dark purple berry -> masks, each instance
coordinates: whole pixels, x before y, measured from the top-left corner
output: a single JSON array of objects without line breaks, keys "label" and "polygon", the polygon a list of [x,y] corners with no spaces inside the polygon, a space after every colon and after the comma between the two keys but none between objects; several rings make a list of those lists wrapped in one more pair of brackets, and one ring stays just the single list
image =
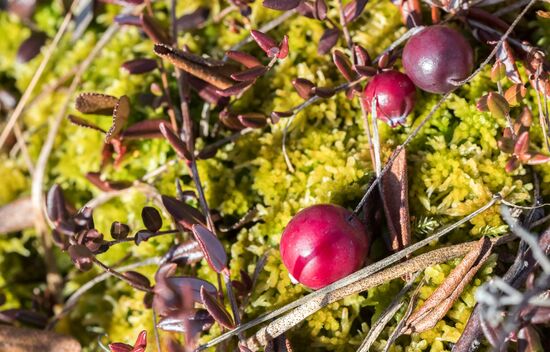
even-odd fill
[{"label": "dark purple berry", "polygon": [[366,87],[364,93],[364,98],[369,112],[371,112],[373,100],[376,98],[376,112],[377,118],[386,122],[394,127],[405,122],[405,118],[414,108],[416,92],[416,87],[406,74],[393,70],[383,72],[375,75],[370,81]]},{"label": "dark purple berry", "polygon": [[410,38],[404,48],[402,58],[405,71],[416,86],[428,92],[441,94],[446,93],[452,90],[456,87],[453,82],[460,81],[468,77],[472,71],[474,66],[473,50],[467,40],[458,32],[450,28],[440,25],[436,25],[427,28]]}]

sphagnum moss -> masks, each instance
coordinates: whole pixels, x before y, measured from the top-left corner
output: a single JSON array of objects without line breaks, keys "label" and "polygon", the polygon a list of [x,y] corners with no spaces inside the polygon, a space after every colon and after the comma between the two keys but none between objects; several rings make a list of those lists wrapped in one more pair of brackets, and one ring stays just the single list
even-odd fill
[{"label": "sphagnum moss", "polygon": [[[238,216],[255,207],[263,221],[238,233],[235,239],[226,243],[232,258],[230,265],[235,274],[241,269],[251,273],[256,259],[268,251],[267,261],[246,310],[246,317],[251,318],[290,302],[306,293],[305,289],[291,284],[276,250],[283,228],[298,210],[313,204],[330,202],[352,207],[361,195],[372,169],[358,103],[340,95],[311,106],[299,114],[291,128],[286,149],[297,172],[289,173],[281,151],[284,122],[272,126],[264,133],[254,132],[223,148],[215,158],[198,162],[209,205],[227,216]],[[411,188],[409,193],[413,216],[433,219],[440,226],[462,217],[487,202],[494,192],[503,192],[512,203],[528,203],[531,199],[530,177],[522,167],[510,175],[503,170],[507,158],[497,147],[496,141],[505,122],[475,109],[475,100],[493,87],[485,72],[452,95],[415,139],[408,149]],[[295,17],[277,28],[274,34],[287,33],[290,37],[290,56],[275,67],[266,80],[246,93],[236,105],[236,109],[286,110],[302,102],[290,84],[293,77],[304,77],[322,86],[332,86],[340,81],[328,56],[318,56],[314,43],[320,38],[323,28],[317,21]],[[395,280],[330,305],[313,316],[289,334],[297,349],[352,351],[361,343],[371,324],[399,290],[402,284]],[[124,283],[109,280],[87,294],[71,315],[59,324],[59,329],[75,333],[93,350],[95,333],[107,333],[111,340],[130,341],[138,330],[151,328],[151,312],[141,309],[143,294],[130,290]],[[51,159],[48,183],[56,182],[71,191],[68,196],[78,207],[99,192],[83,177],[83,172],[97,170],[100,160],[98,146],[103,138],[94,131],[79,129],[65,122]],[[136,29],[124,28],[107,47],[86,74],[82,91],[98,91],[118,96],[126,93],[132,99],[149,88],[152,79],[127,75],[119,69],[121,62],[150,52],[151,42],[142,39]],[[441,351],[457,340],[474,305],[473,291],[491,275],[494,261],[487,264],[442,321],[429,331],[399,339],[391,351]],[[370,1],[363,17],[353,24],[354,40],[376,54],[404,32],[398,11],[387,1]],[[135,142],[131,157],[125,158],[119,169],[107,168],[106,173],[111,179],[134,180],[174,157],[167,144],[159,139]],[[39,60],[35,58],[28,66],[14,64],[16,48],[29,31],[14,17],[0,11],[0,29],[11,35],[1,41],[0,77],[12,77],[20,89],[26,86]],[[234,34],[222,23],[208,25],[196,35],[186,33],[179,42],[191,49],[220,55],[244,37],[244,32]],[[106,234],[112,220],[125,220],[134,227],[140,226],[139,213],[147,199],[131,193],[99,208],[94,216],[99,228]],[[32,134],[29,140],[30,155],[35,158],[43,141],[45,123],[53,113],[61,92],[33,105],[22,118]],[[67,41],[62,44],[55,65],[44,78],[41,87],[58,78],[84,56],[98,38],[92,30],[76,42],[77,50],[68,50],[72,44]],[[406,128],[391,129],[380,126],[384,156],[388,157],[395,146],[402,142],[435,102],[435,97],[422,93]],[[0,167],[6,169],[0,182],[0,205],[24,194],[28,181],[22,162],[5,160]],[[469,226],[455,231],[451,236],[454,240],[474,239],[483,234],[498,235],[507,230],[495,208],[474,218]],[[158,239],[135,247],[123,245],[105,260],[114,263],[129,251],[140,256],[162,254],[168,245],[169,239]],[[458,261],[426,268],[420,299],[426,299]],[[16,251],[23,257],[31,254],[19,244],[35,243],[37,239],[0,237],[0,258]],[[189,178],[174,167],[157,179],[155,186],[163,193],[173,193],[173,177]],[[43,8],[36,14],[40,27],[51,31],[60,12]],[[253,6],[253,27],[276,17],[277,12],[264,9],[258,0]],[[131,116],[133,121],[163,116],[160,110],[141,108]],[[69,293],[94,275],[71,275],[65,290]],[[215,275],[205,264],[198,268],[199,276],[215,283]],[[550,181],[550,165],[536,167],[544,183]],[[382,350],[391,331],[389,326],[373,347]],[[185,4],[185,12],[210,2],[194,0]],[[9,305],[15,306],[19,297],[8,289]],[[104,24],[116,13],[116,8],[109,5]],[[57,253],[62,269],[68,270],[66,257]],[[14,261],[1,259],[2,273]],[[216,326],[202,341],[220,333]],[[530,95],[528,104],[536,110],[536,98]],[[550,40],[546,31],[540,39],[543,45]],[[414,239],[425,238],[424,232],[415,231]],[[215,5],[211,10],[217,14],[221,9]],[[535,132],[537,143],[541,141],[540,133]]]}]

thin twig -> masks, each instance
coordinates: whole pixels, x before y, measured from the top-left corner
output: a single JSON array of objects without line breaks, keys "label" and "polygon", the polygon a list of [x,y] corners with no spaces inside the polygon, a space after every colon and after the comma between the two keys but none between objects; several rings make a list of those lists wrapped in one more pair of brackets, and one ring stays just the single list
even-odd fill
[{"label": "thin twig", "polygon": [[443,228],[434,234],[391,255],[356,272],[344,278],[317,291],[311,293],[284,306],[257,318],[249,322],[243,324],[235,329],[215,338],[198,348],[199,351],[213,346],[239,333],[283,314],[312,300],[315,300],[330,294],[332,292],[340,289],[372,275],[377,272],[394,264],[405,258],[419,249],[424,247],[437,240],[454,229],[469,221],[473,218],[490,208],[501,198],[497,195],[491,199],[488,203],[453,224]]},{"label": "thin twig", "polygon": [[390,267],[340,288],[324,295],[313,298],[285,315],[275,320],[259,330],[255,335],[249,338],[246,342],[247,347],[253,351],[257,350],[263,346],[269,341],[295,326],[309,316],[330,304],[348,296],[359,293],[394,279],[420,271],[437,264],[446,262],[453,259],[463,256],[478,246],[478,240],[457,245],[440,248],[412,258],[406,261]]},{"label": "thin twig", "polygon": [[94,256],[92,258],[94,264],[98,265],[101,269],[107,273],[125,282],[135,289],[146,292],[153,292],[153,289],[149,287],[143,286],[129,279],[121,273],[118,271],[110,267],[99,260]]},{"label": "thin twig", "polygon": [[22,97],[21,98],[0,135],[0,149],[2,148],[12,129],[21,115],[25,107],[41,77],[52,56],[58,47],[59,43],[67,29],[71,21],[73,12],[76,10],[79,0],[73,0],[73,1],[69,10],[65,16],[54,38],[46,50],[43,58],[40,64],[34,74]]}]

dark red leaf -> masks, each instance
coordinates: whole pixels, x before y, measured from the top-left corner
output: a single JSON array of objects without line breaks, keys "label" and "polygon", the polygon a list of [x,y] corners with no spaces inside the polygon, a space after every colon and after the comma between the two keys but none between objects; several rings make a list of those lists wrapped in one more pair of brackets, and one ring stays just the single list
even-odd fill
[{"label": "dark red leaf", "polygon": [[114,343],[110,343],[108,346],[111,352],[132,352],[133,346],[124,343],[116,342]]},{"label": "dark red leaf", "polygon": [[299,6],[301,0],[264,0],[263,5],[268,8],[281,11],[286,11],[291,10]]},{"label": "dark red leaf", "polygon": [[112,126],[107,132],[105,139],[105,143],[109,143],[114,139],[118,137],[128,119],[130,112],[130,102],[127,96],[123,94],[120,98],[115,106],[113,111],[113,115]]},{"label": "dark red leaf", "polygon": [[91,269],[93,265],[93,254],[86,246],[79,244],[73,245],[68,248],[68,253],[71,259],[77,268],[82,271],[87,271]]},{"label": "dark red leaf", "polygon": [[124,139],[152,138],[162,138],[163,136],[160,130],[160,124],[167,122],[162,119],[150,119],[137,122],[127,128],[121,133],[121,137]]},{"label": "dark red leaf", "polygon": [[192,226],[192,231],[204,254],[205,258],[210,266],[218,273],[223,273],[227,274],[228,270],[227,265],[228,260],[226,252],[222,244],[214,234],[204,226],[199,224],[197,224]]},{"label": "dark red leaf", "polygon": [[155,233],[148,230],[142,229],[144,230],[140,230],[135,234],[134,239],[135,244],[138,245],[142,242],[145,242],[155,235]]},{"label": "dark red leaf", "polygon": [[302,78],[297,78],[292,81],[292,83],[297,92],[299,96],[306,100],[313,96],[314,94],[314,88],[316,87],[314,83],[306,79]]},{"label": "dark red leaf", "polygon": [[327,15],[327,5],[325,1],[326,0],[315,0],[314,7],[314,14],[315,18],[320,20],[323,21],[326,19]]},{"label": "dark red leaf", "polygon": [[235,84],[228,88],[222,90],[218,89],[217,93],[224,97],[228,97],[240,94],[250,87],[255,81],[247,81],[243,82],[240,82]]},{"label": "dark red leaf", "polygon": [[282,118],[284,118],[289,117],[293,115],[293,112],[291,111],[272,111],[271,116],[270,114],[271,122],[275,124],[276,123]]},{"label": "dark red leaf", "polygon": [[68,217],[65,200],[62,189],[58,184],[54,184],[49,190],[46,199],[46,207],[47,213],[49,218],[53,223],[58,224],[62,221]]},{"label": "dark red leaf", "polygon": [[324,31],[324,32],[319,41],[318,46],[318,53],[321,55],[327,54],[334,47],[338,41],[340,33],[340,31],[336,28],[329,28]]},{"label": "dark red leaf", "polygon": [[515,143],[514,149],[514,153],[517,157],[521,159],[524,154],[528,152],[529,146],[529,133],[527,130],[520,135],[519,134],[518,138]]},{"label": "dark red leaf", "polygon": [[206,22],[210,13],[210,9],[207,7],[200,7],[191,13],[184,15],[177,19],[176,23],[177,29],[181,31],[185,31],[197,29],[201,28]]},{"label": "dark red leaf", "polygon": [[152,207],[147,206],[142,209],[141,215],[143,222],[147,229],[153,232],[157,232],[162,226],[162,219],[158,210]]},{"label": "dark red leaf", "polygon": [[140,15],[141,25],[143,30],[151,40],[155,43],[170,44],[170,38],[166,29],[153,17],[144,12]]},{"label": "dark red leaf", "polygon": [[288,40],[289,40],[287,35],[284,35],[282,40],[279,46],[279,51],[278,56],[277,54],[278,59],[284,59],[288,56],[289,50],[289,44]]},{"label": "dark red leaf", "polygon": [[131,60],[127,61],[122,64],[122,68],[130,74],[141,74],[145,73],[150,72],[157,68],[157,61],[153,59],[141,58]]},{"label": "dark red leaf", "polygon": [[314,9],[314,4],[308,1],[304,1],[300,3],[300,4],[296,9],[297,12],[301,15],[308,18],[315,18]]},{"label": "dark red leaf", "polygon": [[187,313],[189,314],[184,314],[182,318],[174,317],[167,317],[160,320],[157,326],[161,329],[167,331],[183,333],[186,333],[187,326],[188,328],[189,326],[191,335],[194,336],[199,333],[208,330],[212,326],[215,321],[212,317],[205,309],[200,309],[193,312]]},{"label": "dark red leaf", "polygon": [[151,285],[149,279],[145,276],[135,271],[126,271],[122,273],[127,279],[138,286],[151,288]]},{"label": "dark red leaf", "polygon": [[315,95],[316,95],[322,98],[329,98],[333,96],[334,96],[335,92],[333,88],[325,87],[315,87],[313,91]]},{"label": "dark red leaf", "polygon": [[47,39],[46,33],[41,32],[32,32],[29,38],[23,41],[19,47],[16,55],[17,61],[21,63],[25,63],[31,60],[39,54],[42,47],[45,43]]},{"label": "dark red leaf", "polygon": [[389,64],[390,60],[390,54],[391,53],[387,52],[383,54],[382,54],[379,59],[377,63],[378,67],[381,68],[387,68]]},{"label": "dark red leaf", "polygon": [[106,131],[98,126],[92,123],[74,115],[70,114],[68,116],[69,121],[74,124],[78,126],[88,128],[104,133],[106,133]]},{"label": "dark red leaf", "polygon": [[249,68],[250,68],[262,65],[260,61],[255,57],[249,54],[239,51],[230,50],[226,52],[226,56],[232,60],[236,62],[240,63]]},{"label": "dark red leaf", "polygon": [[538,165],[550,162],[550,156],[538,153],[533,155],[527,161],[528,166],[529,165]]},{"label": "dark red leaf", "polygon": [[354,48],[355,62],[356,64],[362,66],[370,66],[372,62],[369,54],[367,50],[361,46],[359,45],[354,45],[353,50]]},{"label": "dark red leaf", "polygon": [[200,292],[202,301],[206,309],[219,324],[228,329],[234,329],[235,325],[231,316],[227,311],[223,305],[216,299],[214,295],[210,294],[208,291],[203,288],[202,287]]},{"label": "dark red leaf", "polygon": [[344,18],[346,23],[348,24],[355,20],[360,16],[369,0],[353,0],[344,6]]},{"label": "dark red leaf", "polygon": [[277,43],[274,39],[267,35],[259,31],[255,30],[251,30],[251,35],[252,37],[263,51],[267,54],[268,57],[273,57],[279,53],[279,48]]},{"label": "dark red leaf", "polygon": [[333,55],[333,61],[338,69],[342,74],[347,81],[353,81],[356,77],[356,75],[352,68],[352,64],[348,57],[344,53],[339,50],[334,50]]},{"label": "dark red leaf", "polygon": [[256,66],[240,72],[232,74],[231,78],[237,81],[243,82],[252,81],[263,75],[267,72],[267,67],[263,66]]},{"label": "dark red leaf", "polygon": [[377,74],[377,69],[373,67],[369,66],[367,66],[355,65],[353,68],[358,74],[364,77],[371,77]]},{"label": "dark red leaf", "polygon": [[223,96],[219,94],[219,90],[214,86],[190,74],[187,78],[191,88],[195,90],[203,100],[213,105],[224,106],[229,102],[228,97]]},{"label": "dark red leaf", "polygon": [[125,239],[128,235],[130,230],[129,226],[123,223],[116,221],[112,223],[110,231],[111,236],[113,239],[118,240]]},{"label": "dark red leaf", "polygon": [[160,131],[167,140],[171,145],[176,152],[179,157],[185,160],[191,160],[192,156],[184,142],[174,133],[167,123],[161,123],[159,126]]},{"label": "dark red leaf", "polygon": [[77,96],[75,104],[76,109],[81,112],[87,114],[112,115],[115,107],[119,101],[116,97],[109,95],[98,93],[82,93]]},{"label": "dark red leaf", "polygon": [[520,163],[517,157],[513,155],[508,161],[505,166],[505,171],[509,173],[513,171],[519,167],[520,165]]},{"label": "dark red leaf", "polygon": [[245,114],[239,114],[238,117],[239,121],[246,127],[255,128],[262,128],[266,126],[267,124],[267,118],[264,114],[258,113],[249,113]]},{"label": "dark red leaf", "polygon": [[193,225],[198,224],[205,224],[206,221],[202,213],[195,208],[187,204],[172,197],[162,195],[161,198],[164,206],[168,212],[175,220],[179,224],[184,228],[191,231]]}]

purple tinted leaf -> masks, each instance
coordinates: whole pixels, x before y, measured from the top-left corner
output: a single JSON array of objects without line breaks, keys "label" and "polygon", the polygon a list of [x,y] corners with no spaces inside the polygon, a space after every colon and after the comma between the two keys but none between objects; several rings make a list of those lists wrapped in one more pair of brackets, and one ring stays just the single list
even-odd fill
[{"label": "purple tinted leaf", "polygon": [[304,1],[300,3],[300,4],[296,9],[297,12],[301,15],[308,18],[315,18],[314,10],[314,6],[312,3],[307,1]]},{"label": "purple tinted leaf", "polygon": [[93,254],[86,246],[79,244],[73,245],[68,248],[68,253],[72,261],[79,270],[83,271],[87,271],[91,269],[93,265]]},{"label": "purple tinted leaf", "polygon": [[137,286],[146,287],[150,288],[151,287],[150,280],[145,276],[135,271],[127,271],[122,273],[126,278]]},{"label": "purple tinted leaf", "polygon": [[116,343],[110,343],[108,346],[111,352],[132,352],[133,348],[133,346],[124,343],[118,342],[114,342]]},{"label": "purple tinted leaf", "polygon": [[344,6],[344,18],[346,23],[348,24],[355,20],[360,16],[369,0],[353,0]]},{"label": "purple tinted leaf", "polygon": [[168,212],[175,220],[179,224],[184,228],[191,231],[193,225],[198,224],[204,224],[206,221],[202,213],[195,208],[187,204],[172,197],[162,195],[161,198],[164,206]]},{"label": "purple tinted leaf", "polygon": [[230,329],[234,329],[235,325],[231,316],[223,306],[219,302],[215,297],[215,296],[206,291],[204,288],[201,288],[201,296],[202,302],[207,310],[218,323],[224,327]]},{"label": "purple tinted leaf", "polygon": [[378,67],[381,68],[387,68],[389,64],[390,60],[390,54],[391,53],[387,52],[381,55],[377,63]]},{"label": "purple tinted leaf", "polygon": [[364,77],[371,77],[377,74],[377,69],[373,67],[369,66],[367,66],[355,65],[353,68],[358,74]]},{"label": "purple tinted leaf", "polygon": [[46,203],[47,213],[49,218],[53,223],[58,224],[63,220],[68,217],[65,200],[61,187],[57,184],[54,184],[49,190],[46,199]]},{"label": "purple tinted leaf", "polygon": [[188,77],[188,81],[192,89],[196,91],[203,100],[213,105],[224,106],[229,102],[228,97],[223,96],[219,93],[217,88],[210,84],[194,76],[190,75]]},{"label": "purple tinted leaf", "polygon": [[543,154],[537,153],[529,158],[529,160],[527,160],[527,164],[530,165],[538,165],[550,162],[550,156],[545,155]]},{"label": "purple tinted leaf", "polygon": [[202,250],[209,265],[218,273],[228,274],[227,262],[228,260],[226,252],[222,244],[214,234],[204,226],[199,224],[197,224],[192,226],[192,230],[194,235]]},{"label": "purple tinted leaf", "polygon": [[103,234],[94,229],[89,229],[91,230],[86,231],[84,237],[84,243],[87,248],[94,253],[98,251],[101,247],[103,243]]},{"label": "purple tinted leaf", "polygon": [[293,115],[293,112],[291,111],[272,111],[270,115],[271,122],[274,124],[279,122],[281,118],[284,118],[289,117]]},{"label": "purple tinted leaf", "polygon": [[187,160],[191,160],[192,156],[184,142],[174,133],[167,123],[163,123],[159,125],[160,131],[170,144],[176,152],[177,155],[182,159]]},{"label": "purple tinted leaf", "polygon": [[42,47],[45,43],[47,39],[46,33],[40,32],[33,32],[30,37],[23,41],[18,49],[16,57],[18,62],[25,63],[31,60],[39,54]]},{"label": "purple tinted leaf", "polygon": [[38,312],[32,310],[24,309],[8,309],[6,310],[0,311],[0,322],[4,322],[8,324],[12,324],[17,321],[21,323],[34,326],[42,329],[45,327],[48,321],[48,317],[44,313]]},{"label": "purple tinted leaf", "polygon": [[71,123],[81,127],[89,128],[103,133],[106,133],[106,131],[98,126],[92,123],[74,115],[70,114],[69,113],[68,118]]},{"label": "purple tinted leaf", "polygon": [[188,314],[185,314],[183,318],[169,317],[161,319],[157,326],[162,330],[182,333],[186,333],[186,326],[190,327],[190,332],[192,336],[204,331],[208,330],[212,326],[215,321],[212,317],[205,309],[200,309],[195,311]]},{"label": "purple tinted leaf", "polygon": [[497,59],[501,61],[504,64],[507,77],[514,83],[519,84],[523,84],[516,65],[514,55],[512,50],[510,46],[506,40],[499,47],[497,51]]},{"label": "purple tinted leaf", "polygon": [[263,5],[268,8],[281,11],[286,11],[291,10],[299,6],[301,0],[264,0]]},{"label": "purple tinted leaf", "polygon": [[194,263],[199,261],[203,258],[203,254],[198,243],[194,240],[189,240],[185,242],[172,247],[167,254],[163,257],[163,261],[167,262],[176,263],[179,265],[185,265],[190,263]]},{"label": "purple tinted leaf", "polygon": [[127,182],[119,181],[118,182],[106,180],[101,178],[101,174],[98,172],[88,172],[85,176],[89,181],[99,189],[104,192],[109,192],[121,190],[130,187],[131,183]]},{"label": "purple tinted leaf", "polygon": [[155,235],[155,233],[148,230],[140,230],[135,234],[134,239],[135,244],[139,246],[140,243],[148,241],[149,239]]},{"label": "purple tinted leaf", "polygon": [[252,68],[258,66],[262,66],[261,62],[255,57],[249,54],[239,51],[230,50],[226,52],[226,56],[229,58],[234,61],[242,64],[248,68]]},{"label": "purple tinted leaf", "polygon": [[155,232],[159,230],[162,226],[162,219],[158,210],[152,207],[147,206],[142,209],[141,215],[143,222],[147,229],[153,232]]},{"label": "purple tinted leaf", "polygon": [[117,23],[121,25],[128,25],[137,26],[141,27],[142,22],[139,16],[121,14],[123,15],[117,15],[114,20]]},{"label": "purple tinted leaf", "polygon": [[226,108],[219,113],[219,118],[223,125],[233,130],[241,130],[245,128],[245,127],[239,120],[237,115],[228,109]]},{"label": "purple tinted leaf", "polygon": [[367,50],[361,46],[359,45],[354,45],[353,49],[354,49],[355,60],[356,64],[363,66],[367,66],[371,65],[372,62],[369,54]]},{"label": "purple tinted leaf", "polygon": [[239,121],[246,127],[255,128],[262,128],[266,126],[267,124],[267,118],[264,114],[258,113],[249,113],[245,114],[239,114],[238,117]]},{"label": "purple tinted leaf", "polygon": [[231,77],[234,80],[243,82],[252,81],[263,75],[267,72],[267,67],[263,66],[256,66],[240,72],[232,74]]},{"label": "purple tinted leaf", "polygon": [[299,96],[306,100],[313,96],[314,95],[313,91],[315,87],[316,87],[314,83],[306,79],[302,78],[297,78],[292,81],[292,83],[297,92]]},{"label": "purple tinted leaf", "polygon": [[326,19],[327,15],[327,6],[325,0],[315,0],[314,7],[314,14],[315,18],[320,20],[322,21]]},{"label": "purple tinted leaf", "polygon": [[246,82],[241,82],[237,83],[226,89],[220,90],[218,88],[217,92],[224,97],[228,97],[240,94],[249,88],[255,81],[244,81]]},{"label": "purple tinted leaf", "polygon": [[336,93],[334,89],[333,88],[325,87],[315,87],[313,91],[315,95],[316,95],[322,98],[328,98],[332,97]]},{"label": "purple tinted leaf", "polygon": [[507,162],[505,166],[505,171],[509,173],[515,170],[516,169],[520,166],[520,162],[518,158],[517,157],[513,155]]},{"label": "purple tinted leaf", "polygon": [[255,30],[251,30],[251,35],[252,37],[263,51],[267,54],[268,57],[272,57],[278,54],[279,50],[277,42],[273,38],[259,31]]},{"label": "purple tinted leaf", "polygon": [[160,124],[167,122],[162,119],[151,119],[149,120],[144,120],[136,123],[132,125],[127,128],[121,133],[121,137],[124,139],[151,138],[162,138],[163,136],[160,130]]},{"label": "purple tinted leaf", "polygon": [[89,114],[112,115],[115,108],[119,101],[116,97],[109,95],[98,93],[82,93],[77,96],[75,104],[76,109],[82,113]]},{"label": "purple tinted leaf", "polygon": [[210,9],[207,7],[198,7],[194,12],[184,15],[177,19],[176,24],[178,30],[182,31],[186,31],[201,28],[205,23],[210,13]]},{"label": "purple tinted leaf", "polygon": [[243,270],[241,268],[240,273],[241,281],[245,286],[248,291],[249,291],[252,289],[253,285],[253,281],[249,274]]},{"label": "purple tinted leaf", "polygon": [[123,63],[122,66],[123,69],[130,74],[141,74],[145,73],[150,72],[157,68],[157,61],[153,59],[141,58],[130,60]]},{"label": "purple tinted leaf", "polygon": [[141,25],[143,30],[151,40],[155,43],[170,44],[170,38],[166,29],[153,17],[145,13],[140,14]]},{"label": "purple tinted leaf", "polygon": [[130,230],[129,226],[123,223],[116,221],[114,222],[113,222],[110,229],[110,233],[113,239],[117,240],[121,240],[126,238],[128,235]]},{"label": "purple tinted leaf", "polygon": [[514,150],[514,154],[520,158],[521,159],[524,154],[528,152],[529,144],[529,133],[530,132],[526,131],[520,135],[515,143]]},{"label": "purple tinted leaf", "polygon": [[340,33],[338,29],[336,28],[329,28],[324,31],[324,32],[319,41],[318,46],[318,53],[321,55],[327,54],[334,47],[338,41]]},{"label": "purple tinted leaf", "polygon": [[105,143],[109,143],[112,140],[118,137],[124,125],[128,119],[130,112],[130,102],[127,96],[123,94],[120,98],[114,108],[113,112],[113,116],[112,125],[106,135]]},{"label": "purple tinted leaf", "polygon": [[342,74],[347,81],[353,81],[356,77],[356,75],[352,68],[352,64],[348,57],[344,53],[339,50],[335,50],[333,53],[333,60],[338,69]]},{"label": "purple tinted leaf", "polygon": [[278,56],[277,54],[278,59],[284,59],[288,56],[289,50],[289,44],[288,40],[289,40],[287,35],[284,35],[282,40],[279,46],[279,51]]}]

